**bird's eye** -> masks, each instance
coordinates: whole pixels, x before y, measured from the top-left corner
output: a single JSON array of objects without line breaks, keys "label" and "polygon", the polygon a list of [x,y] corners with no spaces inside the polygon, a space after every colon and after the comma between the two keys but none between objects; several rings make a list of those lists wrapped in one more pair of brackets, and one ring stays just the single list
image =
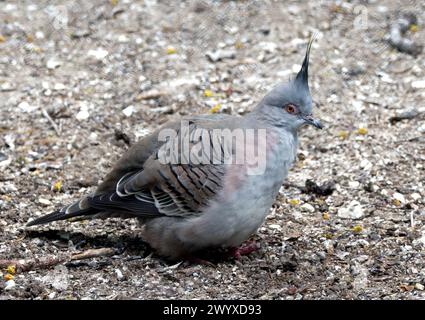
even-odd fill
[{"label": "bird's eye", "polygon": [[293,105],[293,104],[289,104],[285,106],[286,111],[291,114],[293,114],[297,112],[297,110],[296,106]]}]

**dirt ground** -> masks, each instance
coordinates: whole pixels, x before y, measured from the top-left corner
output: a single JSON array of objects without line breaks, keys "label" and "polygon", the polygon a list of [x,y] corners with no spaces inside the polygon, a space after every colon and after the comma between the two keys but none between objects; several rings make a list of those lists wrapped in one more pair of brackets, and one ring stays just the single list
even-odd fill
[{"label": "dirt ground", "polygon": [[[55,267],[25,271],[0,269],[0,299],[249,299],[425,299],[425,126],[424,122],[425,74],[424,52],[415,56],[392,49],[386,38],[390,25],[402,11],[416,13],[418,20],[405,35],[416,43],[425,43],[425,3],[421,1],[184,1],[171,4],[167,1],[0,1],[0,259],[50,259],[97,248],[113,248],[114,255],[63,263]],[[327,128],[321,131],[308,128],[302,130],[298,158],[264,225],[253,238],[260,246],[259,250],[237,261],[221,261],[213,265],[170,264],[154,254],[140,237],[137,221],[112,219],[107,221],[57,222],[46,226],[25,228],[26,222],[78,198],[93,189],[130,144],[167,121],[189,114],[200,114],[215,111],[239,114],[249,111],[273,85],[292,76],[301,64],[308,38],[314,32],[319,32],[311,52],[310,83],[316,114]],[[320,184],[335,183],[332,194],[320,195],[303,188],[308,179]],[[410,112],[412,118],[400,121],[392,119],[402,112]]]}]

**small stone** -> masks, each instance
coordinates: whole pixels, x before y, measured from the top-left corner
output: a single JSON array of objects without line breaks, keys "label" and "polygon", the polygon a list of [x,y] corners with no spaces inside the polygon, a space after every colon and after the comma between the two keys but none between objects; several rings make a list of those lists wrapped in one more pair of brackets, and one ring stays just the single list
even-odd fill
[{"label": "small stone", "polygon": [[422,89],[425,88],[425,80],[416,80],[418,81],[413,81],[411,84],[412,88],[418,89]]},{"label": "small stone", "polygon": [[124,278],[124,276],[120,269],[115,269],[115,272],[118,280],[123,280]]},{"label": "small stone", "polygon": [[406,203],[406,201],[404,195],[401,194],[397,192],[396,191],[393,195],[394,200],[397,200],[401,203]]},{"label": "small stone", "polygon": [[84,107],[84,105],[76,115],[76,119],[80,121],[86,120],[88,119],[90,115],[88,111],[87,107]]},{"label": "small stone", "polygon": [[52,204],[50,200],[43,198],[39,198],[38,201],[39,203],[44,205],[48,206]]},{"label": "small stone", "polygon": [[16,88],[17,87],[13,84],[9,82],[5,82],[1,84],[0,85],[0,91],[6,92],[10,91],[14,91]]},{"label": "small stone", "polygon": [[62,62],[54,58],[52,58],[48,60],[46,64],[46,67],[51,70],[58,68],[60,65],[61,67]]},{"label": "small stone", "polygon": [[338,210],[338,217],[345,219],[359,219],[363,217],[364,215],[364,211],[361,205],[358,201],[354,200],[352,201],[351,201],[347,207],[343,207]]},{"label": "small stone", "polygon": [[132,105],[131,105],[127,107],[123,110],[121,111],[123,112],[125,116],[130,117],[135,111],[135,107]]},{"label": "small stone", "polygon": [[91,132],[89,136],[90,141],[95,142],[97,142],[98,138],[98,136],[95,132]]},{"label": "small stone", "polygon": [[9,280],[7,281],[6,281],[5,285],[4,290],[9,290],[13,289],[16,285],[16,284],[14,280]]},{"label": "small stone", "polygon": [[60,83],[56,83],[53,88],[55,91],[58,91],[66,89],[66,86],[64,84]]},{"label": "small stone", "polygon": [[411,197],[414,201],[416,201],[422,198],[420,194],[418,193],[413,193],[412,192]]},{"label": "small stone", "polygon": [[109,54],[108,51],[102,48],[98,48],[94,50],[93,49],[89,50],[87,54],[90,57],[92,57],[99,61],[102,60]]},{"label": "small stone", "polygon": [[269,227],[270,229],[281,230],[281,226],[277,224],[270,224]]},{"label": "small stone", "polygon": [[420,283],[416,283],[415,285],[415,289],[422,291],[425,289],[424,285],[423,285]]},{"label": "small stone", "polygon": [[315,209],[311,204],[306,203],[302,205],[301,205],[300,209],[303,211],[312,213],[316,210]]},{"label": "small stone", "polygon": [[368,170],[372,169],[372,164],[369,160],[365,159],[363,159],[360,163],[360,168],[361,168],[367,171]]},{"label": "small stone", "polygon": [[24,112],[28,113],[32,112],[37,109],[37,107],[30,105],[28,102],[24,101],[18,104],[18,108],[19,108]]},{"label": "small stone", "polygon": [[207,58],[212,62],[216,62],[225,59],[231,59],[235,58],[236,54],[236,51],[232,49],[233,50],[223,50],[219,49],[219,50],[212,52],[211,51],[206,53]]},{"label": "small stone", "polygon": [[349,183],[349,187],[353,189],[357,189],[360,185],[361,184],[357,181],[350,181]]}]

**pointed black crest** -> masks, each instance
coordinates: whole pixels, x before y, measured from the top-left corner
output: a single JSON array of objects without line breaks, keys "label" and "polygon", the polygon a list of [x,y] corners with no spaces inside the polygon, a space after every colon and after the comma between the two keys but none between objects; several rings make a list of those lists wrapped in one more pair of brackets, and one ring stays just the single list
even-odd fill
[{"label": "pointed black crest", "polygon": [[301,83],[307,86],[308,86],[308,73],[309,57],[312,44],[316,37],[316,34],[314,34],[309,40],[305,56],[301,69],[298,73],[295,80],[297,81],[301,81]]}]

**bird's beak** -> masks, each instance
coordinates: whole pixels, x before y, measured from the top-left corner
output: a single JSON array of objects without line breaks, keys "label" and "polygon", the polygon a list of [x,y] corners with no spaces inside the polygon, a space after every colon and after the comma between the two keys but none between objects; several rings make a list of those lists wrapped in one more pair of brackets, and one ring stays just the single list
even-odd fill
[{"label": "bird's beak", "polygon": [[312,125],[317,128],[319,129],[323,129],[323,127],[320,121],[320,120],[313,118],[314,117],[310,114],[302,117],[307,124]]}]

